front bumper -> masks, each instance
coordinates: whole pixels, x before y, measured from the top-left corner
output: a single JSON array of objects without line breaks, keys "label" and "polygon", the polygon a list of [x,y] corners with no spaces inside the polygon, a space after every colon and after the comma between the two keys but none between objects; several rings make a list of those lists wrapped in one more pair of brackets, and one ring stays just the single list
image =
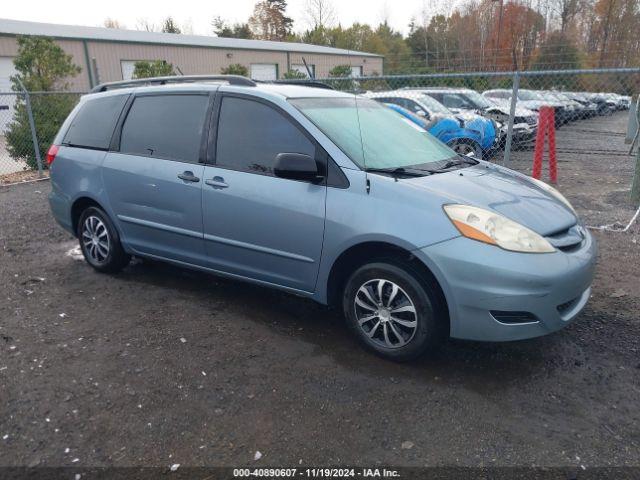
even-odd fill
[{"label": "front bumper", "polygon": [[[597,248],[594,238],[587,232],[583,243],[577,250],[567,253],[561,251],[545,254],[525,254],[506,251],[497,247],[460,237],[416,251],[417,255],[430,267],[440,282],[446,297],[450,313],[451,337],[462,339],[485,341],[510,341],[540,336],[562,329],[577,317],[588,301],[597,255]],[[496,312],[529,313],[531,319],[517,323],[505,323],[496,319],[495,315],[504,320],[504,316],[498,316]]]}]

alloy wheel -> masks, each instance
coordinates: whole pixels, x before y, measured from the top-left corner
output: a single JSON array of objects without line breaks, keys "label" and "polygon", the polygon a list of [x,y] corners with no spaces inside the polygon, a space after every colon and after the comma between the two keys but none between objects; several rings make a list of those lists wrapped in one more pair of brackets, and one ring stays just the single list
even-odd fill
[{"label": "alloy wheel", "polygon": [[372,342],[384,348],[399,348],[404,346],[412,340],[417,330],[417,313],[414,303],[407,293],[394,282],[384,279],[374,279],[366,282],[357,291],[354,302],[355,313],[359,327]]},{"label": "alloy wheel", "polygon": [[105,262],[109,254],[110,246],[110,240],[108,231],[103,221],[97,216],[91,215],[86,218],[83,224],[81,240],[85,251],[92,261],[99,264]]}]

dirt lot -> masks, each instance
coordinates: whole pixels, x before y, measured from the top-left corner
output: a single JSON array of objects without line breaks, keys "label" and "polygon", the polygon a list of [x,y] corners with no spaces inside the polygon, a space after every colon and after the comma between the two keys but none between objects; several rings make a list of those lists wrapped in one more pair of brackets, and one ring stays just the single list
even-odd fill
[{"label": "dirt lot", "polygon": [[[349,336],[339,317],[314,303],[273,291],[149,262],[137,262],[118,276],[97,275],[83,262],[66,255],[76,242],[55,225],[47,206],[48,182],[0,188],[0,319],[0,465],[62,466],[203,465],[460,465],[587,466],[640,465],[640,241],[640,226],[627,233],[595,232],[601,247],[592,300],[579,320],[563,331],[541,339],[507,344],[449,343],[437,356],[409,364],[392,364],[362,351]],[[633,159],[619,155],[581,154],[560,154],[560,186],[590,226],[628,221],[634,211],[627,199]],[[622,138],[582,130],[623,131],[626,115],[580,122],[559,130],[560,147],[623,151]],[[515,168],[529,171],[531,152],[516,152]]]}]

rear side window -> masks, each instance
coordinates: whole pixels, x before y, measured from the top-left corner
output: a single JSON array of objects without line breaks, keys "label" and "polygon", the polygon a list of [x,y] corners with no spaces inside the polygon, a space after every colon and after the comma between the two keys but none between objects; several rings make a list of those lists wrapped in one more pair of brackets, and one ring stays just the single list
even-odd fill
[{"label": "rear side window", "polygon": [[276,156],[280,153],[300,153],[315,157],[315,145],[287,118],[275,109],[259,102],[233,97],[224,97],[222,103],[219,118],[216,157],[216,165],[236,170],[269,175],[273,175],[273,167]]},{"label": "rear side window", "polygon": [[209,99],[208,95],[186,94],[179,95],[164,95],[142,96],[136,98],[133,103],[122,128],[120,147],[120,153],[132,154],[150,157],[198,163],[202,136],[204,128]]},{"label": "rear side window", "polygon": [[64,137],[62,144],[95,149],[108,150],[112,135],[120,114],[128,98],[128,95],[119,95],[115,96],[109,96],[88,100],[80,107]]}]

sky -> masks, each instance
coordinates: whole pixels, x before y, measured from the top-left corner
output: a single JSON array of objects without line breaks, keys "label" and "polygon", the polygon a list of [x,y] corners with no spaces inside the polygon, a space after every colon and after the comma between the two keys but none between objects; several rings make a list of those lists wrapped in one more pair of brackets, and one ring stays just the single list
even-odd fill
[{"label": "sky", "polygon": [[[211,20],[218,15],[232,22],[246,21],[250,15],[257,0],[109,0],[105,2],[99,2],[83,0],[26,0],[14,1],[4,0],[0,13],[0,18],[55,23],[91,26],[103,26],[105,18],[109,17],[117,20],[127,28],[134,30],[139,19],[148,19],[151,23],[160,24],[163,19],[170,15],[176,19],[179,25],[190,25],[194,34],[212,34]],[[355,22],[377,24],[385,18],[396,29],[406,34],[411,17],[420,15],[424,5],[444,4],[437,0],[330,0],[337,17],[343,26],[348,26]],[[294,27],[297,32],[303,31],[308,25],[305,14],[305,7],[307,0],[288,0],[288,13],[295,21]],[[443,2],[450,7],[457,0]]]}]

